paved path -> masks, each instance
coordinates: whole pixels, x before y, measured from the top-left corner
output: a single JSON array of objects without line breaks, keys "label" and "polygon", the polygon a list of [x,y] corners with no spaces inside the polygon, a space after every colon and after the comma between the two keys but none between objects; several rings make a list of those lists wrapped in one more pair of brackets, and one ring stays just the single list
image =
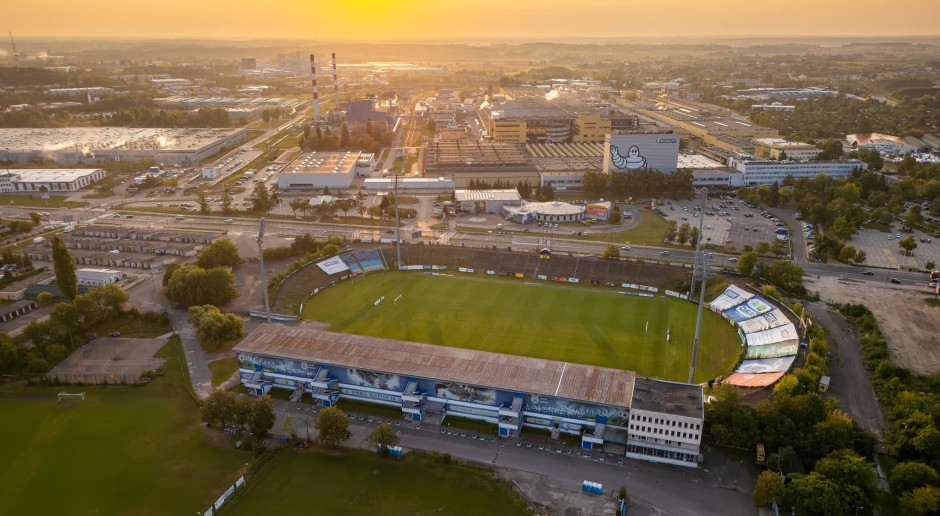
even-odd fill
[{"label": "paved path", "polygon": [[864,428],[876,436],[879,440],[883,438],[887,424],[883,408],[878,401],[871,384],[869,372],[865,368],[857,331],[853,326],[846,322],[843,316],[829,308],[824,302],[806,303],[806,308],[816,321],[830,330],[827,340],[830,346],[830,370],[831,382],[828,393],[838,401],[843,409]]}]

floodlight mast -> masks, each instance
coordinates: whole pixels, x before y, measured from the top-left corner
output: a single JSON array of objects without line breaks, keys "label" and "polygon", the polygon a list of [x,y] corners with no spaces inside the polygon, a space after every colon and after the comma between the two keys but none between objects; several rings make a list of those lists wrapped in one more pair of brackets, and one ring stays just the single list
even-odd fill
[{"label": "floodlight mast", "polygon": [[701,280],[700,292],[698,305],[697,318],[695,329],[691,361],[688,381],[689,385],[693,383],[696,362],[699,343],[706,284],[707,274],[707,263],[705,253],[700,250],[701,246],[705,204],[708,198],[707,188],[703,188],[699,190],[700,211],[699,217],[700,221],[699,230],[696,243],[695,260],[692,284],[692,293],[694,293],[694,289],[696,277]]},{"label": "floodlight mast", "polygon": [[266,319],[268,323],[271,323],[271,319],[268,293],[262,246],[264,233],[265,220],[262,216],[260,220],[259,232],[257,237],[262,288]]},{"label": "floodlight mast", "polygon": [[[399,199],[398,186],[400,175],[395,173],[394,194],[395,192],[395,209],[396,215],[395,219],[396,227],[396,243],[397,259],[396,266],[398,270],[401,270],[401,231],[400,220]],[[402,174],[405,174],[406,161],[403,153],[402,166]]]}]

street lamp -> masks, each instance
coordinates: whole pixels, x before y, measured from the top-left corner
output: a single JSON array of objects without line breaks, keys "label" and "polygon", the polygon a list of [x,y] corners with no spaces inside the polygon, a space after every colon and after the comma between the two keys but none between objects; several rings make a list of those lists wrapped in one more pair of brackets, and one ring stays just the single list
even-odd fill
[{"label": "street lamp", "polygon": [[854,516],[858,516],[859,509],[860,510],[865,508],[861,506],[857,507],[857,508]]}]

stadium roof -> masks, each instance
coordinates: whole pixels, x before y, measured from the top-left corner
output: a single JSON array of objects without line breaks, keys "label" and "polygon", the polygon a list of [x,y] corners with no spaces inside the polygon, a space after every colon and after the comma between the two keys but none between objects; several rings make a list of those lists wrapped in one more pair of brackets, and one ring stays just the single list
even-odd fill
[{"label": "stadium roof", "polygon": [[670,382],[645,378],[638,378],[635,382],[631,409],[641,410],[664,413],[678,416],[704,418],[703,395],[703,389],[701,385]]},{"label": "stadium roof", "polygon": [[456,382],[472,385],[624,407],[629,407],[634,394],[635,373],[630,371],[464,349],[313,330],[307,328],[268,324],[261,324],[234,348],[235,353],[242,352],[393,373],[401,375]]},{"label": "stadium roof", "polygon": [[455,189],[455,197],[457,201],[520,201],[521,197],[517,189],[495,189],[481,190]]}]

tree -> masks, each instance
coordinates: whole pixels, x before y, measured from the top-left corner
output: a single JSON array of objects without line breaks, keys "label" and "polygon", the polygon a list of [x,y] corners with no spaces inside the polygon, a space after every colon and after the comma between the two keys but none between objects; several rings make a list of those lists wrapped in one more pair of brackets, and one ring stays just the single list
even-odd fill
[{"label": "tree", "polygon": [[211,425],[218,425],[224,427],[233,421],[233,410],[235,403],[234,396],[230,393],[218,389],[202,402],[201,413],[202,420]]},{"label": "tree", "polygon": [[233,424],[238,427],[244,428],[247,424],[250,417],[252,404],[251,399],[244,395],[234,397],[234,402],[232,411],[233,415]]},{"label": "tree", "polygon": [[940,508],[940,489],[930,485],[921,487],[905,493],[901,496],[900,503],[900,507],[903,514],[915,516],[925,516],[937,513]]},{"label": "tree", "polygon": [[857,250],[854,246],[850,245],[845,245],[840,251],[838,257],[840,261],[847,262],[853,259],[857,255]]},{"label": "tree", "polygon": [[675,241],[677,237],[678,230],[678,226],[676,221],[669,221],[667,224],[666,231],[664,236],[664,240],[669,241]]},{"label": "tree", "polygon": [[758,476],[754,497],[755,507],[770,507],[773,502],[781,502],[785,491],[783,480],[780,475],[776,471],[765,470]]},{"label": "tree", "polygon": [[232,204],[232,198],[230,193],[228,189],[225,189],[222,193],[220,199],[220,206],[224,214],[230,213]]},{"label": "tree", "polygon": [[612,225],[619,224],[622,220],[623,215],[619,207],[615,205],[609,217],[608,222]]},{"label": "tree", "polygon": [[899,495],[905,492],[913,490],[920,487],[927,486],[940,487],[940,475],[931,467],[925,464],[917,462],[902,462],[893,469],[888,479],[889,486],[894,494]]},{"label": "tree", "polygon": [[596,197],[599,196],[605,192],[608,186],[608,176],[601,172],[587,171],[584,175],[583,179],[584,189],[586,192],[590,193]]},{"label": "tree", "polygon": [[276,418],[274,411],[273,403],[269,395],[263,395],[255,400],[252,404],[248,420],[248,428],[259,440],[264,438],[275,424]]},{"label": "tree", "polygon": [[344,413],[337,406],[333,406],[324,409],[319,412],[315,425],[318,432],[318,439],[324,444],[328,446],[334,447],[348,440],[351,436],[348,423]]},{"label": "tree", "polygon": [[[867,463],[865,458],[858,456],[855,451],[848,449],[837,449],[824,457],[817,462],[814,472],[823,475],[837,485],[842,499],[848,502],[848,507],[856,507],[869,504],[875,491],[876,474],[871,464]],[[848,416],[841,414],[840,419],[848,421],[850,431],[852,420]]]},{"label": "tree", "polygon": [[350,143],[350,137],[347,125],[343,122],[341,129],[340,143],[339,144],[341,148],[345,149],[349,147]]},{"label": "tree", "polygon": [[201,344],[207,349],[218,349],[223,343],[241,339],[245,336],[243,319],[235,314],[224,314],[215,306],[211,305],[189,306],[190,322],[196,327]]},{"label": "tree", "polygon": [[771,266],[764,271],[764,278],[775,285],[787,291],[793,291],[803,287],[803,282],[804,270],[800,267],[789,262],[783,261],[775,261]]},{"label": "tree", "polygon": [[861,264],[865,262],[867,258],[867,254],[864,250],[858,249],[853,260],[856,264]]},{"label": "tree", "polygon": [[197,260],[197,265],[205,269],[209,269],[215,267],[233,267],[243,262],[235,245],[231,240],[226,238],[217,240],[199,252]]},{"label": "tree", "polygon": [[[691,225],[686,222],[679,226],[677,231],[676,238],[676,242],[681,245],[684,245],[689,239],[689,233],[691,229]],[[693,242],[694,246],[694,240]]]},{"label": "tree", "polygon": [[304,209],[307,205],[309,201],[303,198],[298,198],[296,199],[292,199],[288,204],[291,209],[294,216],[296,217],[296,211]]},{"label": "tree", "polygon": [[748,276],[752,273],[758,261],[758,256],[756,252],[745,252],[740,257],[738,261],[737,269],[740,274]]},{"label": "tree", "polygon": [[822,160],[832,160],[840,158],[843,154],[843,147],[841,142],[833,139],[827,139],[817,144],[817,148],[821,148],[823,152],[819,154],[817,159]]},{"label": "tree", "polygon": [[914,204],[909,208],[908,212],[905,216],[904,223],[907,227],[912,228],[921,224],[923,219],[921,206],[918,204]]},{"label": "tree", "polygon": [[72,303],[74,307],[80,315],[82,322],[85,326],[92,326],[119,314],[123,310],[123,306],[129,299],[129,294],[114,283],[95,287],[89,290],[86,294],[78,295]]},{"label": "tree", "polygon": [[196,202],[200,205],[200,214],[208,214],[210,211],[210,207],[207,195],[204,189],[197,192],[197,197]]},{"label": "tree", "polygon": [[252,196],[253,206],[252,204],[253,211],[263,214],[267,214],[274,205],[274,201],[269,194],[267,189],[262,182],[255,185]]},{"label": "tree", "polygon": [[912,236],[903,239],[897,242],[900,248],[906,251],[907,255],[912,256],[913,254],[913,250],[917,248],[918,244],[917,243]]},{"label": "tree", "polygon": [[351,207],[351,203],[347,199],[342,199],[337,202],[337,207],[339,210],[344,212],[344,219],[348,219],[348,211]]},{"label": "tree", "polygon": [[179,263],[173,263],[166,266],[162,281],[163,288],[169,284],[169,282],[172,277],[172,275],[182,267]]},{"label": "tree", "polygon": [[39,307],[44,308],[51,306],[56,303],[55,297],[52,293],[44,291],[37,295],[36,301]]},{"label": "tree", "polygon": [[390,447],[398,446],[399,442],[399,437],[388,422],[384,422],[372,431],[367,439],[368,442],[373,446],[381,449],[383,453],[387,455]]},{"label": "tree", "polygon": [[77,278],[74,261],[70,253],[63,242],[57,237],[52,237],[52,248],[53,266],[56,278],[57,285],[65,298],[69,300],[74,300],[77,294]]},{"label": "tree", "polygon": [[238,292],[234,285],[234,278],[231,272],[223,268],[203,269],[195,265],[186,265],[173,274],[165,290],[166,297],[175,303],[185,307],[208,304],[222,306],[238,296]]},{"label": "tree", "polygon": [[367,210],[367,208],[364,203],[360,202],[357,205],[356,210],[361,220],[361,217],[362,219]]},{"label": "tree", "polygon": [[810,514],[820,516],[843,516],[850,513],[849,508],[840,496],[839,489],[835,483],[819,473],[814,472],[807,475],[798,475],[786,488],[784,496],[784,507],[793,507],[795,514]]},{"label": "tree", "polygon": [[35,212],[30,212],[29,215],[30,219],[32,220],[33,224],[37,225],[41,223],[41,216],[39,213]]},{"label": "tree", "polygon": [[754,251],[759,255],[768,253],[770,250],[770,244],[767,242],[759,242],[754,246]]},{"label": "tree", "polygon": [[22,368],[22,356],[18,347],[6,333],[0,333],[0,372],[11,372]]},{"label": "tree", "polygon": [[606,259],[619,259],[620,255],[619,248],[614,245],[610,245],[602,252],[602,257]]}]

